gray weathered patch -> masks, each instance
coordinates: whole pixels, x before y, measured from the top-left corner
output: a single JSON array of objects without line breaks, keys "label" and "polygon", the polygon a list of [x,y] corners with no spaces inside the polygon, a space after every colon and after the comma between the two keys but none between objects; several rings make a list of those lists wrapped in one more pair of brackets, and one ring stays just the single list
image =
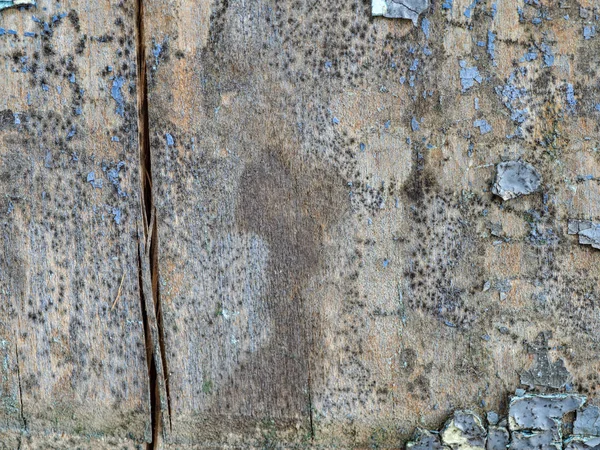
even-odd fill
[{"label": "gray weathered patch", "polygon": [[8,8],[22,6],[35,6],[36,4],[35,0],[0,0],[0,10],[2,10]]},{"label": "gray weathered patch", "polygon": [[406,444],[406,450],[439,450],[448,449],[448,447],[444,446],[440,441],[439,435],[423,429],[417,428],[413,437],[411,441]]},{"label": "gray weathered patch", "polygon": [[447,421],[441,433],[442,439],[442,443],[449,446],[455,450],[485,450],[486,431],[482,424],[481,419],[474,413],[470,411],[455,411],[453,417]]},{"label": "gray weathered patch", "polygon": [[510,438],[508,431],[505,427],[493,426],[489,426],[488,431],[486,446],[486,450],[505,450],[509,444]]},{"label": "gray weathered patch", "polygon": [[592,436],[574,436],[565,440],[564,445],[564,450],[600,450],[600,437]]},{"label": "gray weathered patch", "polygon": [[551,332],[541,332],[534,342],[529,345],[529,352],[535,355],[535,361],[532,367],[528,370],[521,372],[521,383],[532,387],[539,386],[555,388],[557,389],[563,387],[568,382],[570,375],[564,364],[563,360],[559,358],[556,362],[551,362],[548,352],[548,339],[552,336]]},{"label": "gray weathered patch", "polygon": [[585,220],[577,220],[573,219],[568,221],[568,234],[575,234],[579,236],[579,243],[583,245],[590,245],[596,249],[600,249],[600,224]]},{"label": "gray weathered patch", "polygon": [[426,11],[429,6],[429,0],[372,0],[372,16],[383,16],[389,18],[395,18],[408,19],[412,20],[413,24],[417,27],[418,18],[420,14]]},{"label": "gray weathered patch", "polygon": [[492,187],[492,192],[505,200],[509,200],[536,192],[540,188],[541,182],[541,176],[537,170],[529,163],[518,160],[516,161],[510,161],[499,163],[497,167],[496,179]]},{"label": "gray weathered patch", "polygon": [[578,411],[574,425],[573,433],[577,435],[600,436],[600,409],[596,406],[589,406],[582,410]]},{"label": "gray weathered patch", "polygon": [[494,425],[498,424],[499,420],[499,418],[498,414],[494,411],[488,411],[486,415],[487,420],[489,425]]},{"label": "gray weathered patch", "polygon": [[510,450],[530,450],[534,449],[541,450],[562,450],[562,441],[556,441],[553,431],[517,431],[512,433],[512,440],[510,444]]},{"label": "gray weathered patch", "polygon": [[512,433],[511,449],[537,448],[542,449],[562,449],[562,438],[561,421],[564,415],[581,407],[586,402],[586,396],[574,394],[552,394],[534,395],[528,394],[521,397],[512,397],[509,406],[509,427]]}]

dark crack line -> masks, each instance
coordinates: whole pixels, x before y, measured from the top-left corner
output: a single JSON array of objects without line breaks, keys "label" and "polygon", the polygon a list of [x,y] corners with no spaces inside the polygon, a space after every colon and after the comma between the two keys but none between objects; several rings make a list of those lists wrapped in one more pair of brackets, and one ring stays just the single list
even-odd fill
[{"label": "dark crack line", "polygon": [[[18,346],[17,342],[15,342],[15,353],[17,372],[17,377],[19,393],[20,409],[20,416],[23,423],[24,430],[27,431],[28,427],[28,424],[24,414],[24,410],[23,393],[21,376],[20,365],[19,357]],[[18,340],[18,335],[17,338]]]},{"label": "dark crack line", "polygon": [[149,383],[151,399],[152,441],[147,448],[152,449],[159,445],[159,440],[166,430],[165,423],[171,431],[171,411],[169,389],[167,382],[166,357],[158,283],[158,235],[152,188],[152,165],[150,147],[150,138],[145,37],[144,20],[144,0],[137,0],[137,34],[138,120],[138,133],[140,156],[140,173],[141,207],[144,228],[143,233],[138,229],[138,254],[141,303],[148,355]]}]

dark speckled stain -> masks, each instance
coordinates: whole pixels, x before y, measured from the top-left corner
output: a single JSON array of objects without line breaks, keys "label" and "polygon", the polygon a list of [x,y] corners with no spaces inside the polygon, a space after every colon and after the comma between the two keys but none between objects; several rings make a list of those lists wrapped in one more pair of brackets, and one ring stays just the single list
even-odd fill
[{"label": "dark speckled stain", "polygon": [[240,180],[237,208],[238,225],[242,232],[260,235],[267,243],[269,251],[268,268],[268,293],[262,298],[271,319],[270,340],[247,362],[241,365],[217,395],[221,415],[230,402],[250,410],[259,417],[265,414],[277,419],[303,418],[308,425],[310,398],[309,380],[310,368],[319,352],[315,347],[315,336],[319,335],[320,323],[310,312],[311,308],[302,293],[307,281],[321,269],[324,234],[342,217],[348,206],[348,197],[341,179],[329,173],[304,166],[294,166],[280,153],[269,149],[247,164]]}]

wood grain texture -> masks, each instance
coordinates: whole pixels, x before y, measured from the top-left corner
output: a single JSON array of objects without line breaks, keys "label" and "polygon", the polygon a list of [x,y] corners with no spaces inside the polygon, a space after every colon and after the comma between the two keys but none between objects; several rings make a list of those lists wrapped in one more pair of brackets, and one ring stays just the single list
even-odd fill
[{"label": "wood grain texture", "polygon": [[0,222],[1,226],[0,263],[2,382],[0,409],[3,430],[23,432],[21,448],[57,448],[49,436],[76,435],[73,442],[85,442],[85,436],[139,444],[151,438],[148,372],[139,292],[137,226],[140,219],[136,78],[135,13],[132,2],[105,2],[67,1],[58,3],[40,0],[36,8],[7,10],[0,13],[2,60],[0,67],[2,86],[0,101]]},{"label": "wood grain texture", "polygon": [[[369,17],[369,2],[184,1],[148,2],[145,16],[154,197],[158,216],[160,289],[172,420],[171,440],[176,443],[264,445],[398,447],[418,424],[436,428],[455,408],[502,409],[505,395],[519,385],[518,372],[533,364],[526,345],[541,331],[553,331],[551,358],[564,357],[576,389],[592,395],[596,390],[598,345],[597,333],[598,253],[580,246],[566,234],[566,218],[598,217],[598,184],[595,179],[584,181],[577,175],[598,174],[597,39],[585,40],[579,7],[594,8],[586,2],[475,2],[455,0],[450,10],[435,1],[426,15],[430,28],[415,27],[409,22]],[[490,193],[496,162],[519,156],[535,165],[544,177],[542,193],[504,203]],[[461,82],[461,68],[476,67],[481,79]],[[490,234],[499,222],[500,237]]]}]

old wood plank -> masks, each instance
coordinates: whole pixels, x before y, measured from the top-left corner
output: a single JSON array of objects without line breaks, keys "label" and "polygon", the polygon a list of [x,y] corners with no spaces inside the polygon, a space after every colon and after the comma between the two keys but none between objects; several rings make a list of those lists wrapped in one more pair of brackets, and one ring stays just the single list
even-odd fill
[{"label": "old wood plank", "polygon": [[139,284],[137,227],[141,221],[139,183],[140,163],[137,132],[136,57],[136,13],[132,2],[87,2],[75,1],[56,2],[37,1],[37,7],[5,10],[0,15],[2,60],[0,75],[2,81],[0,146],[0,220],[2,232],[0,267],[2,367],[2,400],[0,407],[4,429],[22,430],[35,438],[50,432],[126,438],[139,443],[150,439],[151,425],[148,374]]},{"label": "old wood plank", "polygon": [[[507,391],[519,385],[518,373],[533,362],[526,346],[542,331],[554,332],[552,357],[565,359],[576,387],[595,393],[598,347],[598,254],[565,235],[567,217],[598,218],[598,118],[595,74],[600,40],[583,36],[592,19],[592,2],[529,2],[519,10],[513,2],[434,2],[425,14],[428,24],[370,18],[369,2],[184,1],[149,2],[145,17],[154,197],[158,220],[159,284],[174,442],[263,444],[285,442],[346,446],[397,446],[419,425],[437,426],[457,407],[501,409]],[[536,166],[544,178],[542,193],[504,203],[490,193],[496,162],[522,157]]]}]

